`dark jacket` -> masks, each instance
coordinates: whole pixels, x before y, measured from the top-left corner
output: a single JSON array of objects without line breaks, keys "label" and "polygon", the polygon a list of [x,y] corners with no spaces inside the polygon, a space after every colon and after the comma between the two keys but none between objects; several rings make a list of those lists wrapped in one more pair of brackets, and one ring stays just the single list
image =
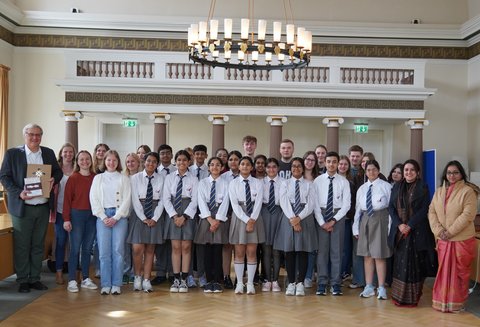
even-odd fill
[{"label": "dark jacket", "polygon": [[[5,154],[0,171],[0,181],[6,190],[7,192],[7,202],[9,213],[20,218],[24,215],[24,200],[20,199],[20,194],[24,189],[24,178],[26,177],[27,169],[27,160],[26,156],[25,145],[9,149]],[[54,151],[49,148],[41,146],[43,163],[48,164],[52,166],[51,175],[54,179],[54,184],[59,183],[63,175],[63,173],[57,162]],[[52,209],[53,206],[54,196],[51,194],[49,201],[49,204]]]}]

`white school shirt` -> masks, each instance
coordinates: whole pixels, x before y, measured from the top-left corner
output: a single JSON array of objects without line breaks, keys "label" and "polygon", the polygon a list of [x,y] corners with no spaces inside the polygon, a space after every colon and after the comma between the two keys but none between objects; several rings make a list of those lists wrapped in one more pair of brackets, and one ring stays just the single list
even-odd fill
[{"label": "white school shirt", "polygon": [[[187,170],[184,176],[182,183],[182,198],[190,198],[191,201],[186,209],[185,208],[184,214],[188,215],[192,220],[196,214],[197,208],[198,186],[198,179],[194,176]],[[173,172],[166,176],[164,184],[163,195],[163,201],[164,207],[169,217],[174,217],[177,213],[173,205],[172,196],[175,197],[176,193],[177,186],[180,178],[178,171]]]},{"label": "white school shirt", "polygon": [[[240,173],[236,174],[238,175],[233,175],[232,171],[230,170],[227,171],[221,175],[221,178],[225,179],[228,183],[228,184],[235,179],[240,178],[241,178]],[[236,176],[238,177],[235,177]]]},{"label": "white school shirt", "polygon": [[[333,218],[338,221],[345,217],[350,208],[351,204],[350,184],[346,178],[336,173],[333,180],[333,209],[339,209]],[[316,178],[313,183],[314,183],[316,194],[315,203],[316,201],[315,210],[315,217],[319,225],[321,226],[326,223],[321,211],[321,208],[326,208],[328,200],[328,193],[330,181],[328,173],[324,173]]]},{"label": "white school shirt", "polygon": [[[278,175],[273,179],[274,180],[274,184],[275,202],[276,205],[280,205],[280,189],[281,185],[285,180]],[[262,179],[263,185],[263,202],[264,204],[268,204],[269,202],[270,188],[270,182],[272,179],[267,176]]]},{"label": "white school shirt", "polygon": [[[290,219],[296,216],[293,209],[293,205],[295,202],[295,186],[297,179],[292,177],[282,183],[280,189],[280,205],[285,216]],[[308,216],[313,212],[315,205],[315,190],[312,182],[305,179],[302,176],[299,180],[300,198],[300,203],[305,204],[304,208],[298,215],[302,220]]]},{"label": "white school shirt", "polygon": [[197,177],[197,168],[200,168],[200,179],[196,178],[200,181],[209,176],[209,173],[208,168],[206,164],[201,165],[203,166],[198,167],[198,166],[196,163],[189,167],[189,169],[193,176]]},{"label": "white school shirt", "polygon": [[150,218],[157,222],[160,218],[162,214],[164,207],[162,199],[163,193],[164,177],[160,174],[155,172],[152,174],[153,178],[151,180],[153,191],[153,200],[159,200],[158,204],[155,209],[152,217],[146,217],[144,213],[143,207],[139,199],[145,199],[147,191],[148,183],[147,173],[143,169],[143,171],[136,174],[131,177],[132,197],[132,204],[136,214],[139,219],[143,221]]},{"label": "white school shirt", "polygon": [[[164,177],[166,177],[169,174],[173,173],[178,169],[172,164],[171,164],[167,167],[165,167],[161,164],[160,164],[157,169],[158,173],[159,173]],[[170,169],[169,170],[169,172],[167,175],[167,171],[166,168]]]},{"label": "white school shirt", "polygon": [[352,232],[355,237],[359,234],[360,220],[363,211],[367,211],[366,204],[366,195],[371,184],[372,186],[372,206],[374,211],[382,210],[383,209],[388,208],[389,204],[390,196],[392,187],[391,184],[378,178],[372,182],[368,181],[361,185],[357,192],[356,203],[356,210],[354,218],[354,223],[352,227]]},{"label": "white school shirt", "polygon": [[239,202],[244,202],[246,206],[245,181],[244,183],[245,177],[244,179],[241,175],[231,181],[229,187],[229,197],[232,208],[236,216],[244,222],[248,223],[249,219],[257,220],[259,216],[262,204],[263,194],[263,185],[262,181],[253,177],[250,174],[247,179],[249,182],[251,196],[251,200],[254,204],[251,216],[250,218],[242,209]]},{"label": "white school shirt", "polygon": [[[220,176],[215,180],[215,202],[219,205],[215,219],[223,221],[227,221],[227,214],[229,207],[228,182]],[[200,218],[203,219],[207,218],[211,216],[211,214],[208,203],[209,203],[212,183],[214,179],[210,176],[206,177],[208,178],[203,179],[199,182],[198,191],[198,207],[200,211]]]}]

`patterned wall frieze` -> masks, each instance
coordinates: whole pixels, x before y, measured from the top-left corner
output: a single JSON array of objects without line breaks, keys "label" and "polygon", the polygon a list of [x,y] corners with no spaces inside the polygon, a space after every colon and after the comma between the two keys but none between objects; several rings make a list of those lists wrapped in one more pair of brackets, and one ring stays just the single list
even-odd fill
[{"label": "patterned wall frieze", "polygon": [[0,26],[0,39],[5,41],[5,42],[9,43],[13,45],[14,43],[14,33],[7,29],[2,26]]},{"label": "patterned wall frieze", "polygon": [[411,100],[383,100],[361,99],[347,99],[313,98],[277,97],[245,96],[194,95],[156,94],[137,94],[115,93],[72,92],[71,92],[66,92],[65,97],[66,102],[94,103],[151,104],[192,105],[211,105],[257,107],[275,107],[342,108],[375,109],[414,110],[424,110],[424,102]]}]

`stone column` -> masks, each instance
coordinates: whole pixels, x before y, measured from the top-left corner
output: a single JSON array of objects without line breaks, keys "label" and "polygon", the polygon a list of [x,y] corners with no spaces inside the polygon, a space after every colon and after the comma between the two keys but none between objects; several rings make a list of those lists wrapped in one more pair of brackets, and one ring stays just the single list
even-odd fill
[{"label": "stone column", "polygon": [[327,139],[326,146],[328,151],[334,151],[338,153],[339,151],[339,128],[342,123],[343,125],[344,119],[340,117],[327,117],[322,120],[323,124],[327,125]]},{"label": "stone column", "polygon": [[172,117],[168,114],[164,113],[154,113],[150,114],[150,119],[154,121],[154,138],[153,147],[152,151],[157,151],[159,146],[166,143],[167,141],[167,137],[166,129],[167,123],[171,118]]},{"label": "stone column", "polygon": [[268,116],[265,121],[270,124],[270,156],[275,158],[280,159],[279,149],[282,138],[282,130],[283,124],[288,121],[287,117],[283,116]]},{"label": "stone column", "polygon": [[64,110],[60,114],[61,117],[65,119],[65,143],[71,143],[75,148],[77,152],[78,150],[78,120],[84,117],[81,112],[69,111]]},{"label": "stone column", "polygon": [[410,158],[415,160],[419,163],[422,170],[423,170],[423,130],[424,126],[429,126],[429,120],[419,119],[413,119],[406,122],[405,124],[410,127],[411,133],[410,154]]},{"label": "stone column", "polygon": [[208,118],[209,121],[212,122],[212,146],[210,150],[211,155],[209,156],[214,156],[218,148],[225,148],[225,144],[224,131],[225,123],[229,121],[229,117],[226,115],[217,114],[219,115],[209,115]]}]

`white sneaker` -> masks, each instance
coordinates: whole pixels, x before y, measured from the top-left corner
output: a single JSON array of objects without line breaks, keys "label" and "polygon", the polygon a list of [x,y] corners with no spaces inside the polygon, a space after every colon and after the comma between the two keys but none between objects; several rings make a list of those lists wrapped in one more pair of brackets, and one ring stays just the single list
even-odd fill
[{"label": "white sneaker", "polygon": [[79,292],[79,290],[77,282],[74,280],[72,280],[68,282],[67,290],[70,292],[75,293]]},{"label": "white sneaker", "polygon": [[313,284],[312,279],[308,278],[305,278],[304,283],[304,288],[312,288]]},{"label": "white sneaker", "polygon": [[87,289],[94,290],[98,289],[98,286],[89,278],[85,278],[81,283],[81,288],[85,288]]},{"label": "white sneaker", "polygon": [[149,293],[153,291],[153,290],[150,280],[146,279],[144,279],[143,282],[143,288],[144,292]]},{"label": "white sneaker", "polygon": [[272,287],[272,283],[268,281],[267,281],[263,283],[262,287],[262,291],[264,292],[268,292],[270,291]]},{"label": "white sneaker", "polygon": [[101,295],[108,295],[110,294],[111,288],[109,287],[102,287],[101,290]]},{"label": "white sneaker", "polygon": [[387,292],[385,288],[385,287],[380,286],[377,290],[377,298],[380,300],[387,300]]},{"label": "white sneaker", "polygon": [[120,295],[121,293],[121,288],[118,286],[112,286],[111,290],[111,294],[114,295]]},{"label": "white sneaker", "polygon": [[294,296],[295,294],[295,283],[289,283],[287,287],[285,295],[286,294],[288,296]]},{"label": "white sneaker", "polygon": [[278,281],[273,281],[272,284],[272,292],[279,292],[281,291],[281,287],[279,286]]},{"label": "white sneaker", "polygon": [[247,295],[254,295],[255,293],[255,288],[253,283],[247,283]]},{"label": "white sneaker", "polygon": [[188,292],[188,288],[187,283],[185,280],[181,280],[178,293],[186,293]]},{"label": "white sneaker", "polygon": [[305,288],[302,282],[300,282],[295,285],[295,295],[298,296],[305,296]]},{"label": "white sneaker", "polygon": [[243,294],[244,292],[244,284],[240,282],[237,282],[237,284],[235,290],[235,294]]},{"label": "white sneaker", "polygon": [[140,276],[136,276],[134,277],[133,290],[136,291],[141,291],[142,289],[142,277]]},{"label": "white sneaker", "polygon": [[367,285],[364,289],[360,294],[360,297],[366,298],[371,297],[375,295],[375,290],[373,286]]},{"label": "white sneaker", "polygon": [[174,293],[178,293],[179,292],[180,282],[178,279],[175,279],[171,287],[170,288],[170,292]]}]

